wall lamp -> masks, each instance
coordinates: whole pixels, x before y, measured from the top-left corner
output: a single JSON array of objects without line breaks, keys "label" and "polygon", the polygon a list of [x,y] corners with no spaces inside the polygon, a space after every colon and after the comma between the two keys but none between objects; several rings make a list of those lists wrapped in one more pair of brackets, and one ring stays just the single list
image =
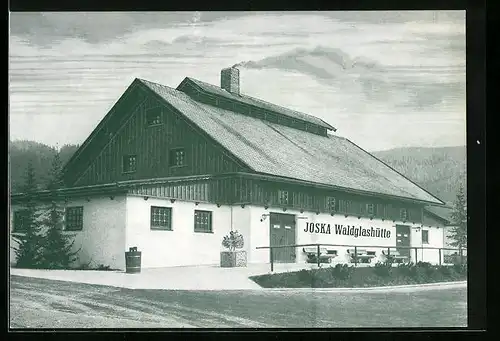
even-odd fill
[{"label": "wall lamp", "polygon": [[150,198],[146,196],[145,196],[142,198],[146,201]]},{"label": "wall lamp", "polygon": [[262,221],[266,220],[266,218],[270,215],[268,214],[262,214],[261,219],[260,217],[260,222],[264,222]]}]

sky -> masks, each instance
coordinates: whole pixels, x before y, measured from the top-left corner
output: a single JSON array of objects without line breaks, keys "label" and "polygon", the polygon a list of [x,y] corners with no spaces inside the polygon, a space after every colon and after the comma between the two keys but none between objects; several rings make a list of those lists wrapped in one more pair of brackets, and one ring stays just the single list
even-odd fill
[{"label": "sky", "polygon": [[187,76],[220,86],[221,68],[237,65],[240,71],[241,93],[319,117],[338,129],[336,134],[347,138],[370,152],[400,147],[436,147],[465,145],[466,136],[465,53],[465,11],[436,11],[384,12],[368,11],[361,12],[104,12],[10,13],[9,64],[10,140],[33,140],[53,146],[82,143],[136,77],[175,87]]}]

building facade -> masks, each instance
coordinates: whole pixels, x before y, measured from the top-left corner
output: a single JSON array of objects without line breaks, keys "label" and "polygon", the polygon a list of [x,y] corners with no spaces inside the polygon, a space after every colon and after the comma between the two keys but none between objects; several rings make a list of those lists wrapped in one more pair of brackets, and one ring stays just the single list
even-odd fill
[{"label": "building facade", "polygon": [[[64,187],[54,192],[40,191],[34,197],[42,204],[55,195],[65,210],[66,233],[74,235],[76,247],[81,247],[80,262],[123,269],[125,265],[124,252],[130,247],[137,247],[142,253],[142,267],[154,267],[219,263],[222,238],[234,229],[243,234],[249,263],[270,262],[270,250],[257,247],[318,243],[338,245],[329,247],[339,256],[334,259],[340,262],[348,260],[347,250],[355,246],[370,249],[378,259],[383,249],[394,247],[413,260],[439,262],[438,250],[423,250],[423,246],[443,247],[443,229],[439,227],[424,228],[425,206],[442,205],[441,201],[347,139],[334,135],[336,129],[321,119],[240,94],[238,69],[231,68],[221,71],[221,88],[188,77],[175,89],[137,78],[64,167]],[[11,196],[11,233],[22,233],[21,219],[23,207],[28,197],[23,193]],[[284,248],[273,251],[273,260],[279,262],[305,262],[306,254],[302,248]],[[410,247],[421,247],[411,252]]]}]

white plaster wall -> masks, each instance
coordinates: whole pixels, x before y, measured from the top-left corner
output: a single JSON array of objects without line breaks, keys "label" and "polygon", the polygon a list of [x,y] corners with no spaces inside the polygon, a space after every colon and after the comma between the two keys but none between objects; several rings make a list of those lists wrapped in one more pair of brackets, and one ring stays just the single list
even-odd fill
[{"label": "white plaster wall", "polygon": [[96,266],[101,264],[116,269],[125,269],[125,258],[124,253],[125,249],[126,203],[126,196],[117,196],[112,200],[108,197],[91,198],[90,201],[84,199],[72,200],[67,202],[66,206],[83,206],[83,228],[81,231],[69,232],[64,233],[74,236],[75,240],[74,248],[82,247],[78,256],[81,263],[91,262],[91,265]]},{"label": "white plaster wall", "polygon": [[[444,248],[444,229],[437,227],[424,227],[419,230],[414,232],[414,243],[411,245],[417,247],[421,246],[425,247],[440,248]],[[439,249],[418,249],[417,252],[417,261],[428,262],[438,264],[439,262]],[[422,231],[426,231],[425,230],[429,231],[428,244],[422,244]],[[441,261],[443,261],[444,252],[441,250]]]},{"label": "white plaster wall", "polygon": [[[392,220],[386,220],[362,218],[340,215],[318,214],[311,212],[301,212],[297,210],[281,210],[271,209],[267,210],[263,207],[251,206],[251,244],[252,248],[249,259],[253,263],[269,263],[269,249],[256,250],[255,246],[269,246],[269,214],[273,212],[291,214],[296,215],[296,244],[322,243],[344,245],[367,246],[368,251],[376,251],[377,257],[372,262],[385,259],[380,252],[387,247],[394,247],[396,243],[396,225],[402,222],[392,222]],[[386,238],[359,236],[358,237],[335,234],[335,224],[367,228],[371,227],[385,229],[391,232],[390,237]],[[443,247],[443,229],[437,228],[427,228],[429,232],[429,244],[423,246],[434,247]],[[330,234],[305,232],[306,223],[321,223],[330,224]],[[421,233],[415,229],[421,225],[404,224],[410,227],[410,246],[421,246]],[[425,250],[423,254],[424,261],[439,263],[439,250]],[[331,247],[337,250],[339,256],[333,262],[348,262],[347,249],[352,247]],[[297,248],[297,263],[305,263],[306,255],[302,252],[302,248]],[[422,260],[422,250],[418,250],[417,254],[418,260]],[[410,253],[412,262],[416,256],[413,249]],[[267,215],[265,220],[260,222],[262,215]],[[382,247],[368,247],[374,245]]]},{"label": "white plaster wall", "polygon": [[[142,267],[145,268],[202,264],[207,265],[220,265],[220,251],[225,250],[222,244],[223,237],[229,233],[232,225],[242,233],[245,239],[245,250],[250,250],[251,244],[246,242],[251,239],[248,235],[250,230],[247,217],[249,213],[248,209],[237,206],[233,206],[233,219],[231,219],[231,206],[224,206],[218,207],[214,204],[188,202],[176,201],[172,204],[169,199],[163,199],[149,197],[147,201],[142,197],[136,196],[127,196],[127,221],[126,248],[137,247],[142,253]],[[150,230],[150,206],[163,206],[172,208],[172,231]],[[194,210],[205,210],[212,211],[212,219],[213,233],[206,233],[194,232]]]},{"label": "white plaster wall", "polygon": [[[75,265],[87,264],[88,263],[93,266],[103,265],[118,269],[125,269],[125,263],[124,255],[125,245],[125,208],[125,197],[115,197],[113,201],[108,197],[93,197],[88,201],[84,199],[76,199],[68,201],[65,206],[83,206],[83,229],[80,231],[68,231],[64,234],[74,237],[74,243],[73,250],[81,249],[78,254],[78,260]],[[23,208],[20,206],[11,206],[10,227],[12,232],[13,211]],[[11,248],[10,255],[10,264],[15,263],[15,253]],[[12,246],[16,244],[13,238],[9,238]]]}]

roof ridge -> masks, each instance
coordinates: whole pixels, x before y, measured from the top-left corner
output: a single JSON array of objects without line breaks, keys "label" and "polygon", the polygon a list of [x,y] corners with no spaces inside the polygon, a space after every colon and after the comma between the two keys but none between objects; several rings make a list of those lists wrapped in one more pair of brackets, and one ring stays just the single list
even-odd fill
[{"label": "roof ridge", "polygon": [[195,82],[195,83],[198,82],[227,92],[227,93],[236,97],[241,97],[245,98],[266,104],[271,106],[275,106],[285,110],[288,110],[295,113],[306,116],[306,117],[313,118],[322,122],[330,127],[335,131],[336,129],[328,123],[326,122],[322,119],[316,116],[300,111],[286,107],[282,105],[276,104],[259,98],[244,94],[240,94],[237,96],[223,89],[218,86],[195,78],[189,77],[185,77],[185,78]]}]

